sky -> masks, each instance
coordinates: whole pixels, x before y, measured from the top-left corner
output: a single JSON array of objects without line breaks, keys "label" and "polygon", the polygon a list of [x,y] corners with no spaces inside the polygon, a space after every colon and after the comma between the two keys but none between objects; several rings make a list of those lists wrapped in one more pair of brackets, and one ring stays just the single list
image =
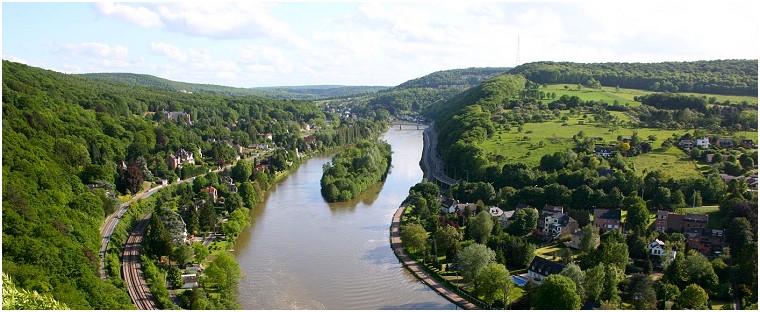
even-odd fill
[{"label": "sky", "polygon": [[343,2],[331,3],[186,1],[182,2],[64,2],[48,3],[2,2],[2,59],[66,73],[125,72],[148,74],[177,81],[245,87],[304,85],[368,85],[391,86],[440,70],[473,67],[509,67],[535,61],[606,62],[650,62],[728,59],[757,59],[760,51],[758,24],[760,1],[623,1],[541,2]]}]

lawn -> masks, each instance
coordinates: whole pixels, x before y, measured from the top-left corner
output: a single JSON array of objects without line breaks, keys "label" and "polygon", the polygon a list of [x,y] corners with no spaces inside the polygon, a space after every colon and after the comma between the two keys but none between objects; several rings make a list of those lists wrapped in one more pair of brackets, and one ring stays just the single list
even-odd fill
[{"label": "lawn", "polygon": [[[642,90],[621,88],[617,91],[615,87],[602,87],[601,91],[584,87],[579,91],[575,89],[577,85],[565,84],[549,84],[546,89],[540,88],[546,92],[555,92],[558,98],[562,95],[566,94],[569,96],[575,95],[585,100],[603,101],[612,104],[617,99],[621,105],[627,103],[631,106],[637,106],[641,104],[632,100],[636,96],[640,96],[650,94],[655,92]],[[733,103],[739,103],[746,100],[748,103],[757,105],[759,97],[746,96],[710,94],[706,94],[683,92],[677,94],[689,95],[708,98],[713,97],[717,98],[717,103],[721,103],[727,100]],[[568,89],[563,88],[567,85]]]},{"label": "lawn", "polygon": [[[570,249],[567,247],[565,247],[564,243],[556,243],[556,244],[544,246],[540,248],[537,248],[535,254],[544,258],[555,261],[560,261],[562,252],[560,251],[564,249]],[[556,254],[556,260],[555,257],[555,252]]]},{"label": "lawn", "polygon": [[[647,140],[650,135],[656,136],[656,140],[652,141],[654,147],[658,147],[673,134],[684,135],[688,130],[667,130],[647,128],[640,128],[636,129],[625,127],[612,128],[593,122],[593,114],[587,114],[585,119],[582,113],[571,117],[567,110],[561,113],[569,118],[565,121],[558,119],[540,123],[525,123],[521,133],[516,127],[512,127],[509,132],[503,129],[498,130],[491,138],[480,144],[486,156],[492,160],[499,159],[501,163],[510,163],[521,162],[531,166],[538,166],[543,155],[562,152],[575,146],[572,137],[582,131],[586,137],[601,137],[600,144],[608,144],[616,141],[618,136],[629,137],[636,131],[641,139]],[[674,169],[674,177],[696,176],[700,174],[694,162],[686,159],[687,155],[682,151],[676,148],[664,150],[656,149],[647,154],[642,154],[633,158],[639,173],[645,169],[649,172],[655,168],[662,168],[664,163],[668,163],[669,171]],[[622,120],[626,121],[631,119],[622,112],[611,112]]]},{"label": "lawn", "polygon": [[675,147],[671,147],[667,149],[657,149],[647,154],[637,156],[629,159],[633,161],[634,167],[637,174],[644,175],[648,172],[659,170],[676,179],[692,177],[698,177],[702,175],[697,163],[688,157],[685,152]]}]

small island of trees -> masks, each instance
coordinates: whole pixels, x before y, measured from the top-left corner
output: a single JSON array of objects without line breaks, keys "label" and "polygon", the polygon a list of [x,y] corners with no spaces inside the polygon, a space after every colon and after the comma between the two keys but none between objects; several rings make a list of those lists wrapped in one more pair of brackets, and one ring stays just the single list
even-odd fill
[{"label": "small island of trees", "polygon": [[350,200],[375,183],[384,179],[391,164],[391,147],[387,142],[376,140],[363,140],[356,145],[336,154],[330,163],[324,164],[324,172],[320,182],[322,195],[329,202],[333,202]]}]

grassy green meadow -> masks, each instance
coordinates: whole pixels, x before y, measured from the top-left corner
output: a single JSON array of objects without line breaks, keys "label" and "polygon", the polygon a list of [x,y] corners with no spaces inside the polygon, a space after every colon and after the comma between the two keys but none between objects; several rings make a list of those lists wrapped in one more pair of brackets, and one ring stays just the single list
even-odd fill
[{"label": "grassy green meadow", "polygon": [[[576,85],[566,84],[549,84],[546,89],[539,88],[546,92],[555,92],[558,98],[565,94],[569,96],[575,95],[585,100],[603,101],[612,104],[616,100],[621,104],[628,104],[631,106],[638,106],[641,104],[632,100],[636,96],[640,96],[649,94],[654,92],[644,90],[620,88],[616,91],[616,87],[603,87],[599,90],[584,87],[580,90],[576,90]],[[748,103],[757,105],[759,97],[745,96],[691,93],[685,92],[679,92],[679,94],[698,96],[703,96],[709,98],[714,96],[719,104],[727,100],[733,103],[739,103],[746,100]]]}]

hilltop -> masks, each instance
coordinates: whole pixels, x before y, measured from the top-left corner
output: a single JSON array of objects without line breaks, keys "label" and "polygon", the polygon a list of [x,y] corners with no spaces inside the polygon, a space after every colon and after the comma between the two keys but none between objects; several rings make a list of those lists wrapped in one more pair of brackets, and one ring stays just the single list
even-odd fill
[{"label": "hilltop", "polygon": [[260,87],[248,88],[239,88],[226,86],[206,84],[200,84],[174,81],[146,74],[120,73],[91,73],[78,75],[85,78],[98,80],[130,86],[136,86],[171,91],[193,93],[205,93],[236,96],[256,96],[279,99],[313,100],[347,96],[377,92],[389,88],[384,86],[353,86],[331,85],[297,86]]}]

